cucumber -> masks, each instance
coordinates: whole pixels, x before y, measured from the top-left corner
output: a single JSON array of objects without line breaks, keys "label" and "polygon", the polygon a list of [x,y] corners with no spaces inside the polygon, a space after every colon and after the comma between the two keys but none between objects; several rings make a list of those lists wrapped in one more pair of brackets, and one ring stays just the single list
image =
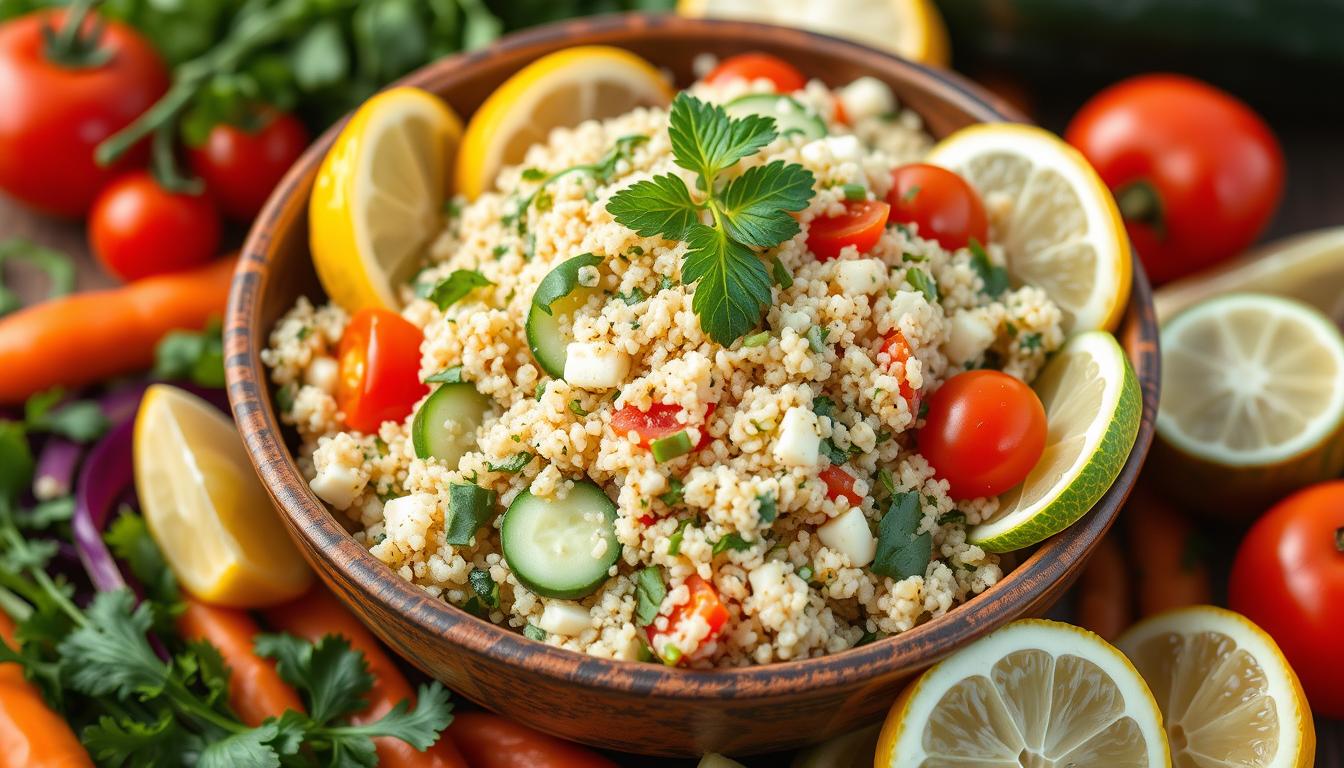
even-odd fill
[{"label": "cucumber", "polygon": [[[521,584],[541,597],[575,600],[591,594],[608,578],[608,571],[619,558],[621,547],[615,536],[616,507],[601,488],[590,482],[581,481],[562,499],[543,499],[525,491],[518,495],[506,511],[501,522],[501,546],[505,560]],[[606,540],[606,548],[595,558],[592,553],[600,540]]]},{"label": "cucumber", "polygon": [[434,458],[455,469],[462,455],[474,445],[476,431],[490,407],[490,400],[468,382],[443,384],[422,404],[415,416],[412,426],[412,440],[416,456],[423,459]]},{"label": "cucumber", "polygon": [[530,349],[534,358],[546,373],[557,378],[563,378],[568,345],[573,339],[561,330],[562,321],[569,321],[573,312],[583,305],[596,290],[578,285],[578,271],[585,266],[599,266],[603,259],[589,252],[566,260],[551,270],[538,286],[531,302],[525,328]]},{"label": "cucumber", "polygon": [[774,94],[749,94],[733,100],[724,107],[730,117],[741,118],[752,114],[774,118],[778,131],[782,136],[792,133],[800,133],[809,141],[819,139],[826,136],[828,132],[825,122],[817,115],[789,96]]}]

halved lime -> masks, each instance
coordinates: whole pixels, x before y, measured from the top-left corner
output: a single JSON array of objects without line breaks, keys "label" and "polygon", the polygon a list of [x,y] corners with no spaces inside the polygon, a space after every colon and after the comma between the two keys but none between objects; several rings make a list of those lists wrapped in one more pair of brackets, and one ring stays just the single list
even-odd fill
[{"label": "halved lime", "polygon": [[1326,316],[1302,302],[1268,295],[1241,293],[1206,300],[1177,315],[1162,327],[1164,390],[1157,420],[1158,445],[1155,457],[1159,476],[1176,496],[1207,511],[1232,512],[1259,510],[1297,488],[1344,472],[1344,336]]},{"label": "halved lime", "polygon": [[1137,378],[1122,349],[1110,333],[1095,331],[1075,335],[1046,367],[1033,385],[1046,411],[1048,431],[1043,454],[1024,482],[1000,497],[1000,509],[994,518],[970,529],[967,536],[972,543],[992,552],[1006,552],[1035,544],[1071,525],[1091,508],[1111,486],[1126,461],[1137,434],[1143,405]]}]

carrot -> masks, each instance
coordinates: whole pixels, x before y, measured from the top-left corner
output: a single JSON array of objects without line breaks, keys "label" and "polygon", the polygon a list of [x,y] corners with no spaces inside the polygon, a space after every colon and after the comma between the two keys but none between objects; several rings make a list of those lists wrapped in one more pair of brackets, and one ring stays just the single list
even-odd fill
[{"label": "carrot", "polygon": [[178,630],[187,640],[205,640],[216,647],[231,670],[229,690],[230,705],[244,723],[254,727],[271,717],[278,717],[286,710],[305,711],[297,693],[279,677],[272,660],[258,656],[253,649],[254,638],[261,632],[256,622],[244,611],[208,605],[184,595],[185,609],[177,621]]},{"label": "carrot", "polygon": [[1113,641],[1132,621],[1130,579],[1127,566],[1115,532],[1102,537],[1080,578],[1077,593],[1076,617],[1079,625],[1094,632],[1106,640]]},{"label": "carrot", "polygon": [[1140,485],[1124,511],[1130,558],[1136,572],[1138,613],[1142,618],[1168,610],[1211,602],[1212,592],[1209,570],[1198,547],[1198,531],[1183,512],[1158,496],[1152,491]]},{"label": "carrot", "polygon": [[[368,694],[369,707],[349,719],[356,724],[371,722],[380,718],[401,701],[414,702],[415,694],[409,682],[368,629],[321,584],[317,584],[306,595],[286,604],[266,609],[263,614],[271,628],[314,642],[329,634],[340,635],[355,649],[363,653],[375,682]],[[404,741],[386,737],[374,739],[380,768],[467,768],[468,762],[464,760],[453,740],[446,734],[425,752],[419,752]]]},{"label": "carrot", "polygon": [[[17,663],[0,664],[0,768],[92,768],[94,764],[76,736],[62,717],[48,707],[37,688],[28,683]],[[14,647],[14,624],[4,612],[0,610],[0,641]]]},{"label": "carrot", "polygon": [[148,368],[153,364],[155,345],[168,331],[180,329],[198,330],[224,314],[235,258],[221,259],[191,271],[150,278],[114,289],[73,295],[32,306],[0,319],[0,392],[0,404],[19,404],[32,395],[56,386],[75,387]]},{"label": "carrot", "polygon": [[542,733],[500,716],[482,712],[457,712],[448,732],[457,742],[472,768],[617,768],[613,762],[583,747]]}]

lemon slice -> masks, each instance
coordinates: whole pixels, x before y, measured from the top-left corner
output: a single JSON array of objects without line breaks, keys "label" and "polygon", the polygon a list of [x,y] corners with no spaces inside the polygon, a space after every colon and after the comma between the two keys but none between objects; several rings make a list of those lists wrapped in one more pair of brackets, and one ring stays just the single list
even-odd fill
[{"label": "lemon slice", "polygon": [[668,104],[674,92],[662,74],[647,61],[623,49],[606,46],[579,46],[543,56],[512,76],[491,94],[468,122],[455,171],[456,192],[473,199],[492,186],[502,167],[522,162],[528,147],[545,141],[553,128],[573,126],[587,120],[619,116],[639,106],[660,106]]},{"label": "lemon slice", "polygon": [[676,11],[683,16],[739,19],[789,26],[841,37],[882,49],[921,63],[943,67],[949,66],[950,56],[947,31],[940,13],[930,0],[774,0],[768,3],[757,0],[679,0]]},{"label": "lemon slice", "polygon": [[1249,291],[1267,293],[1302,300],[1325,313],[1338,325],[1344,326],[1344,226],[1300,235],[1265,245],[1249,252],[1233,261],[1165,286],[1155,292],[1154,303],[1159,320],[1163,322],[1200,300],[1227,293]]},{"label": "lemon slice", "polygon": [[1079,519],[1107,492],[1124,465],[1137,436],[1143,407],[1138,380],[1122,348],[1108,332],[1094,331],[1072,337],[1032,383],[1046,411],[1048,432],[1042,456],[1022,484],[1000,496],[1000,508],[993,518],[968,530],[969,541],[997,553],[1032,545],[1060,531]]},{"label": "lemon slice", "polygon": [[1271,637],[1242,615],[1212,606],[1195,606],[1163,613],[1140,622],[1121,636],[1117,643],[1145,678],[1163,714],[1175,768],[1305,768],[1314,764],[1315,734],[1311,713],[1298,679]]},{"label": "lemon slice", "polygon": [[1134,666],[1116,649],[1092,633],[1075,626],[1044,620],[1017,621],[967,646],[925,672],[899,696],[881,730],[874,768],[1031,768],[1053,766],[1128,768],[1164,768],[1170,764],[1159,708]]},{"label": "lemon slice", "polygon": [[309,202],[310,247],[316,271],[330,299],[350,312],[369,307],[399,308],[397,287],[409,281],[420,262],[426,246],[442,227],[448,170],[462,132],[460,119],[441,100],[424,91],[409,87],[397,87],[374,96],[352,116],[327,154],[319,170]]},{"label": "lemon slice", "polygon": [[1157,419],[1158,446],[1155,464],[1171,490],[1181,499],[1206,509],[1249,510],[1268,504],[1300,486],[1339,475],[1344,469],[1344,338],[1328,318],[1302,302],[1259,294],[1233,294],[1200,302],[1167,322],[1161,330],[1163,393]]},{"label": "lemon slice", "polygon": [[204,400],[175,387],[158,384],[147,389],[135,422],[133,445],[136,487],[148,528],[182,587],[202,601],[223,606],[254,608],[279,603],[303,594],[313,580],[309,568],[290,540],[271,501],[255,475],[233,422]]},{"label": "lemon slice", "polygon": [[929,162],[957,171],[979,191],[994,222],[994,238],[1006,248],[1009,273],[1016,283],[1040,286],[1063,309],[1065,333],[1115,328],[1123,317],[1133,275],[1129,241],[1111,193],[1081,154],[1049,132],[1032,126],[999,123],[976,125],[961,130],[940,141],[929,154]]}]

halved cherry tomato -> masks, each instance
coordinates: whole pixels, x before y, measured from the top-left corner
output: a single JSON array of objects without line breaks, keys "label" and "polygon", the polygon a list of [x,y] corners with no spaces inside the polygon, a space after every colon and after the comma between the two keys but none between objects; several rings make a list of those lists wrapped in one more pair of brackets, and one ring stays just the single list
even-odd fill
[{"label": "halved cherry tomato", "polygon": [[790,93],[803,89],[806,84],[806,78],[798,69],[778,57],[760,52],[752,52],[729,57],[723,61],[703,79],[708,84],[718,84],[735,79],[755,80],[766,79],[773,83],[776,91],[780,93]]},{"label": "halved cherry tomato", "polygon": [[[651,447],[652,442],[684,430],[690,425],[681,423],[677,417],[683,411],[682,407],[674,404],[654,403],[648,411],[642,411],[633,405],[628,405],[613,413],[611,424],[614,430],[623,436],[633,431],[639,436],[639,445],[647,449]],[[713,439],[703,424],[699,427],[700,437],[693,450],[700,450]],[[705,424],[711,418],[716,407],[715,402],[706,405]]]},{"label": "halved cherry tomato", "polygon": [[337,402],[350,429],[368,433],[375,432],[384,421],[400,421],[409,414],[417,401],[426,394],[427,388],[419,380],[420,346],[424,338],[421,330],[394,312],[385,309],[372,308],[359,311],[344,332],[338,349],[339,371]]},{"label": "halved cherry tomato", "polygon": [[890,204],[879,201],[845,202],[846,211],[842,215],[813,219],[809,225],[807,241],[808,247],[818,260],[824,261],[837,258],[845,247],[854,245],[860,254],[868,252],[880,240],[891,210]]},{"label": "halved cherry tomato", "polygon": [[855,478],[842,468],[833,464],[829,464],[818,474],[827,487],[827,498],[833,500],[842,498],[852,505],[857,505],[861,503],[862,499],[854,489]]},{"label": "halved cherry tomato", "polygon": [[1047,429],[1046,415],[1037,394],[1019,379],[998,371],[978,370],[959,374],[946,382],[930,396],[926,424],[918,432],[918,449],[935,470],[937,477],[948,481],[952,498],[960,500],[997,495],[1019,484],[1033,468],[1043,452]]},{"label": "halved cherry tomato", "polygon": [[188,153],[192,169],[205,183],[208,190],[225,214],[237,221],[247,223],[258,214],[275,186],[308,145],[309,137],[304,125],[292,115],[281,112],[269,112],[260,116],[261,124],[250,129],[225,123],[214,125],[201,147],[190,147]]},{"label": "halved cherry tomato", "polygon": [[[887,336],[879,350],[879,354],[886,354],[888,358],[888,366],[898,362],[903,366],[914,356],[904,335],[898,329]],[[900,387],[900,393],[906,400],[912,411],[917,410],[920,400],[920,393],[907,380],[902,380]]]},{"label": "halved cherry tomato", "polygon": [[983,203],[975,189],[958,174],[934,165],[918,163],[898,167],[893,172],[893,185],[886,199],[892,207],[891,217],[894,222],[914,224],[920,237],[934,240],[950,251],[968,246],[972,238],[982,244],[988,240],[988,219]]},{"label": "halved cherry tomato", "polygon": [[[701,641],[702,645],[710,642],[718,636],[729,618],[729,614],[714,586],[697,575],[691,575],[685,582],[690,593],[688,601],[674,608],[668,617],[668,633],[674,632],[680,624],[693,618],[701,620],[709,627],[709,631]],[[650,624],[646,629],[652,645],[654,636],[658,633],[654,625]],[[684,660],[691,654],[687,654],[681,658]]]}]

